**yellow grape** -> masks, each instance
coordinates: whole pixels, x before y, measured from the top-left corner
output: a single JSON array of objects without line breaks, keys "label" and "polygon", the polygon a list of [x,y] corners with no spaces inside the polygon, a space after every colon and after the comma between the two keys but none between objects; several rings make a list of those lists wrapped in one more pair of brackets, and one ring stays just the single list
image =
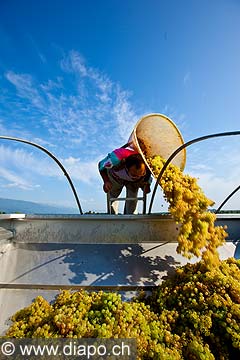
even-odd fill
[{"label": "yellow grape", "polygon": [[[208,212],[209,206],[213,206],[214,202],[206,197],[204,193],[197,183],[197,179],[183,173],[180,168],[170,163],[160,179],[160,186],[162,187],[165,199],[169,202],[169,210],[176,223],[181,223],[178,239],[178,244],[177,251],[186,257],[190,258],[193,256],[202,257],[208,265],[219,262],[217,247],[223,244],[227,235],[225,229],[221,226],[215,227],[216,214]],[[151,168],[156,178],[157,178],[165,162],[163,158],[159,156],[155,156],[151,158],[146,159]]]}]

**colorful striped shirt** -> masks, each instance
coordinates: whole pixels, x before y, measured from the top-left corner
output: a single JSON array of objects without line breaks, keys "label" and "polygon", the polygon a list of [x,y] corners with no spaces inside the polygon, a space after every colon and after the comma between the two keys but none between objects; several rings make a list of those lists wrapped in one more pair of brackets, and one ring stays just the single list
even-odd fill
[{"label": "colorful striped shirt", "polygon": [[[136,178],[133,179],[127,171],[125,167],[118,167],[121,163],[124,160],[128,157],[134,154],[138,154],[138,152],[132,149],[126,148],[119,148],[108,154],[104,159],[99,162],[99,170],[100,172],[106,169],[109,170],[110,173],[116,180],[119,179],[127,181],[136,181]],[[152,178],[151,180],[150,172],[151,171],[147,170],[147,176],[145,176],[146,182],[151,183]]]}]

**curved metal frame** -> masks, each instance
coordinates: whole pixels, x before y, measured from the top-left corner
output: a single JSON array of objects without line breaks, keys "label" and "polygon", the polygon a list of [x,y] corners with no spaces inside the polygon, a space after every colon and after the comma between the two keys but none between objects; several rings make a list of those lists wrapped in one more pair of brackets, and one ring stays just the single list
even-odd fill
[{"label": "curved metal frame", "polygon": [[36,147],[44,152],[48,155],[56,162],[63,172],[65,176],[66,176],[69,183],[73,192],[74,196],[78,206],[79,211],[81,215],[83,214],[79,199],[78,198],[77,193],[75,189],[71,179],[69,175],[64,167],[61,163],[53,154],[43,147],[42,146],[24,139],[17,138],[5,136],[0,136],[0,139],[3,139],[16,141],[28,144],[33,146]]},{"label": "curved metal frame", "polygon": [[[151,214],[152,207],[154,198],[156,193],[157,187],[162,176],[167,167],[171,161],[180,151],[194,143],[202,141],[210,138],[219,137],[236,135],[240,135],[240,131],[231,131],[233,132],[228,132],[212,134],[199,137],[189,141],[186,143],[177,148],[170,156],[165,163],[159,174],[157,179],[155,185],[150,202],[148,214]],[[232,193],[231,197],[233,195]]]},{"label": "curved metal frame", "polygon": [[227,197],[220,205],[216,211],[215,210],[215,214],[219,213],[221,209],[232,196],[240,189],[240,185],[232,191]]}]

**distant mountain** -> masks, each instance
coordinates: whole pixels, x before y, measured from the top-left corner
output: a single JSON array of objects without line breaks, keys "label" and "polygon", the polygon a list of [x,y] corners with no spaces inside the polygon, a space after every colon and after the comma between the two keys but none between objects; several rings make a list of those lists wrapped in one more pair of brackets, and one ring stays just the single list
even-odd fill
[{"label": "distant mountain", "polygon": [[78,208],[62,207],[54,206],[46,204],[27,201],[10,199],[0,198],[0,212],[4,212],[9,214],[12,213],[36,214],[79,214]]}]

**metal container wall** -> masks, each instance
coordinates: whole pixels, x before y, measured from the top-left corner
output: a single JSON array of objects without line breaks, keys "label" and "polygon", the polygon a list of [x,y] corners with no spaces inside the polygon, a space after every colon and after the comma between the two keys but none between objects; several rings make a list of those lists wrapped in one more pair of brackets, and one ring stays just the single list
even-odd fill
[{"label": "metal container wall", "polygon": [[[76,290],[82,288],[93,290],[106,290],[123,291],[125,298],[132,296],[134,291],[140,288],[148,289],[161,283],[163,279],[172,275],[176,267],[185,264],[190,261],[176,252],[178,227],[169,215],[153,214],[155,215],[127,215],[117,216],[111,215],[55,216],[32,216],[16,215],[15,220],[13,216],[0,216],[0,335],[3,335],[10,324],[9,317],[19,309],[29,305],[37,295],[43,295],[50,302],[61,289],[69,289]],[[232,215],[218,215],[216,225],[227,225],[229,236],[226,243],[218,250],[222,260],[231,257],[240,258],[240,215],[236,214]],[[198,258],[192,258],[190,262],[196,262]]]}]

